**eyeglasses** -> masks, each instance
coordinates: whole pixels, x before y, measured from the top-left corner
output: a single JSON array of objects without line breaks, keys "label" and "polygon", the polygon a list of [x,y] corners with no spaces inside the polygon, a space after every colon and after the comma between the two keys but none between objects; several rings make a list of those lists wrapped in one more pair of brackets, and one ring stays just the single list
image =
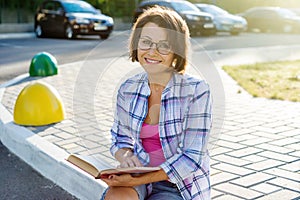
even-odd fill
[{"label": "eyeglasses", "polygon": [[157,43],[151,41],[151,40],[144,38],[140,38],[138,45],[138,48],[142,50],[150,50],[152,47],[154,43],[156,45],[156,49],[160,54],[164,55],[168,55],[170,53],[171,49],[171,48],[168,42],[166,41],[161,41]]}]

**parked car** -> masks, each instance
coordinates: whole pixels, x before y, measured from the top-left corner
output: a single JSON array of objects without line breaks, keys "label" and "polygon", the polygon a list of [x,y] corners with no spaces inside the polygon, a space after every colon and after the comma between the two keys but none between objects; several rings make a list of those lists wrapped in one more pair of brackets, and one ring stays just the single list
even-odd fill
[{"label": "parked car", "polygon": [[228,32],[232,34],[233,35],[238,35],[238,34],[247,30],[247,21],[243,17],[231,14],[225,10],[217,6],[209,4],[202,4],[196,3],[198,4],[195,4],[200,11],[205,12],[212,15],[214,18],[214,22],[216,26],[217,32]]},{"label": "parked car", "polygon": [[101,13],[101,11],[96,9],[91,5],[85,1],[77,0],[46,0],[39,6],[36,12],[34,22],[34,27],[35,33],[37,37],[42,37],[50,35],[60,35],[64,37],[69,39],[74,38],[78,35],[99,35],[103,39],[108,38],[111,33],[113,29],[114,23],[112,18]]},{"label": "parked car", "polygon": [[144,12],[144,10],[150,7],[152,7],[156,5],[163,6],[171,9],[177,12],[186,22],[189,28],[191,35],[196,35],[200,34],[205,35],[212,35],[216,33],[216,28],[213,22],[213,18],[210,14],[204,13],[199,11],[195,5],[187,1],[183,0],[148,0],[141,2],[135,11],[134,16],[134,22],[135,22],[139,15]]},{"label": "parked car", "polygon": [[269,32],[280,32],[287,33],[300,32],[300,17],[298,16],[293,12],[288,9],[284,8],[276,7],[254,7],[256,8],[251,8],[244,12],[239,14],[247,20],[248,24],[248,30],[252,31]]}]

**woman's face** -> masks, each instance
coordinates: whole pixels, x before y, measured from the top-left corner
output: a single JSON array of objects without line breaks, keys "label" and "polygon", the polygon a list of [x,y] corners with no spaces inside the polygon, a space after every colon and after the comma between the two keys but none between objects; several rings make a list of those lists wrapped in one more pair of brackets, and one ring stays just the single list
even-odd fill
[{"label": "woman's face", "polygon": [[138,45],[137,54],[138,52],[138,59],[140,63],[148,74],[153,75],[158,75],[164,72],[169,72],[173,71],[172,64],[174,54],[170,50],[170,45],[168,41],[168,37],[166,29],[160,27],[154,23],[149,22],[142,28],[141,35]]}]

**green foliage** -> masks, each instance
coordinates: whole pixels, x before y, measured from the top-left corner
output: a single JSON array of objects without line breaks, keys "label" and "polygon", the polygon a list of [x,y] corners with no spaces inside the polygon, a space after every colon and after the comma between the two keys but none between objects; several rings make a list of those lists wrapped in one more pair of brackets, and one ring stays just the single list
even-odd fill
[{"label": "green foliage", "polygon": [[0,2],[1,9],[5,8],[14,10],[21,9],[25,9],[23,10],[34,12],[38,6],[43,0],[21,0],[23,1],[17,0],[0,0],[1,4]]},{"label": "green foliage", "polygon": [[91,3],[93,6],[99,9],[104,13],[109,15],[113,17],[129,17],[133,16],[133,13],[136,7],[136,5],[142,0],[87,0],[87,2]]}]

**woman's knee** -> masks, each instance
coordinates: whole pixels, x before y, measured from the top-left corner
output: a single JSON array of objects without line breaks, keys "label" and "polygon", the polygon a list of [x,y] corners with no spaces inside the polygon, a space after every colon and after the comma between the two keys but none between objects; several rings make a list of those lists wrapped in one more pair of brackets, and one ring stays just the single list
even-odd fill
[{"label": "woman's knee", "polygon": [[107,200],[139,200],[138,194],[137,193],[135,189],[131,187],[112,187],[107,190],[109,191],[107,191],[104,199]]}]

